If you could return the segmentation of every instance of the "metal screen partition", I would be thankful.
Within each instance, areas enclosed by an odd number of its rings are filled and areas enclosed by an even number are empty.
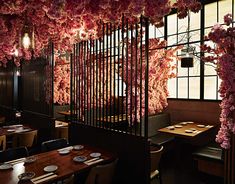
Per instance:
[[[149,60],[148,56],[149,46],[149,20],[142,16],[139,23],[132,23],[127,19],[123,17],[120,25],[115,25],[111,23],[101,23],[102,35],[96,40],[82,41],[74,46],[73,54],[71,54],[71,119],[73,123],[82,123],[86,125],[117,131],[125,133],[147,137],[148,123],[148,64]]]

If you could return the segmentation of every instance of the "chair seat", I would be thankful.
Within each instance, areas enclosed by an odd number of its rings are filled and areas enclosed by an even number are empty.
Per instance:
[[[174,140],[176,138],[173,136],[168,134],[162,133],[157,133],[157,134],[151,137],[149,137],[151,144],[153,144],[161,146],[170,142]]]
[[[159,175],[159,172],[160,171],[156,170],[150,173],[150,179],[152,179]]]

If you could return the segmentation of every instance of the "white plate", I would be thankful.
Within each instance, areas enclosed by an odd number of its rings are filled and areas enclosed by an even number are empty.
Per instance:
[[[179,124],[183,125],[187,125],[189,123],[185,122],[182,122]]]
[[[0,165],[0,170],[5,170],[13,168],[12,167],[12,165],[10,164],[4,164]]]
[[[32,163],[36,161],[36,157],[32,156],[31,157],[27,157],[24,162],[27,163]]]
[[[187,124],[194,124],[194,122],[187,122]]]
[[[174,126],[168,126],[167,129],[172,130],[174,130]]]
[[[77,145],[73,146],[73,149],[76,150],[80,150],[84,148],[84,146],[82,145]]]
[[[204,128],[206,126],[204,125],[201,124],[197,125],[197,127]]]
[[[77,156],[72,159],[76,162],[83,162],[87,160],[87,157],[83,156]]]
[[[13,129],[8,129],[7,132],[15,132],[15,130]]]
[[[175,125],[176,128],[182,128],[184,126],[180,125]]]
[[[91,153],[90,156],[96,158],[96,157],[100,157],[101,155],[101,153],[93,152],[95,153]]]
[[[18,176],[19,180],[24,181],[32,179],[35,175],[35,173],[33,172],[27,172],[23,173],[19,175]]]
[[[70,153],[70,150],[66,149],[58,151],[60,153],[58,154],[65,155]]]
[[[188,130],[188,129],[184,131],[187,133],[193,133],[193,131],[192,130]]]
[[[56,165],[51,165],[44,167],[43,171],[44,170],[46,172],[53,172],[57,170],[58,168],[58,166]]]

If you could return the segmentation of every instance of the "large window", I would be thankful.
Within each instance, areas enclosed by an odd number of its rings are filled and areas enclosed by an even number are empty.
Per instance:
[[[150,28],[150,37],[157,37],[166,39],[168,42],[168,47],[172,47],[183,44],[185,48],[178,52],[179,57],[185,54],[184,50],[188,47],[194,51],[194,68],[181,68],[181,63],[176,61],[175,60],[177,67],[175,72],[177,75],[177,77],[169,80],[168,83],[169,94],[169,98],[184,99],[212,100],[219,100],[221,99],[218,92],[219,86],[221,82],[217,75],[215,68],[212,64],[205,63],[200,59],[205,53],[201,53],[200,46],[203,42],[204,36],[208,34],[212,27],[216,23],[223,23],[223,16],[228,13],[232,13],[234,16],[234,0],[224,0],[220,1],[217,1],[209,4],[205,4],[200,12],[195,14],[191,12],[190,15],[183,19],[178,19],[176,14],[171,14],[165,18],[165,27],[160,29],[154,28]],[[207,44],[213,44],[208,42]]]

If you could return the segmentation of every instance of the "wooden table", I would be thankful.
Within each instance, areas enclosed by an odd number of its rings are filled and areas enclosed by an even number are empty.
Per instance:
[[[106,151],[97,148],[86,146],[80,151],[78,151],[72,150],[69,154],[65,155],[60,155],[57,150],[52,151],[43,153],[34,156],[38,159],[35,162],[27,164],[21,163],[19,163],[13,166],[13,169],[7,170],[0,170],[0,180],[2,184],[14,184],[18,183],[19,179],[18,180],[18,175],[25,172],[34,172],[36,177],[40,176],[44,174],[43,168],[49,165],[57,165],[58,167],[57,172],[56,170],[57,177],[52,179],[45,182],[43,183],[51,183],[55,181],[61,180],[72,175],[72,174],[81,172],[95,166],[95,165],[105,163],[111,161],[115,158],[114,155]],[[91,165],[87,165],[84,163],[80,163],[73,161],[73,157],[80,155],[87,156],[88,160],[91,159],[90,154],[90,153],[97,152],[101,153],[101,158],[105,159],[104,160],[96,164]],[[23,183],[25,184],[33,183],[30,181],[27,181]]]
[[[172,135],[185,138],[193,138],[203,133],[208,131],[214,127],[213,125],[201,124],[202,123],[190,122],[181,122],[179,123],[174,125],[162,128],[157,131],[170,134],[174,134]],[[192,132],[185,132],[189,130],[192,130]],[[174,129],[169,129],[173,126],[174,126]],[[183,127],[178,127],[177,129],[177,126],[181,126]],[[204,126],[204,127],[201,126],[205,125]]]
[[[68,126],[68,123],[66,122],[56,120],[55,123],[55,128],[64,127]]]
[[[14,134],[19,133],[30,131],[34,130],[32,129],[28,126],[27,125],[17,124],[18,125],[14,125],[4,126],[0,128],[0,136],[3,135],[9,136]]]
[[[101,117],[97,118],[96,120],[102,124],[103,126],[116,129],[122,130],[126,130],[128,126],[128,116],[125,114],[118,114],[120,115],[116,115]]]

